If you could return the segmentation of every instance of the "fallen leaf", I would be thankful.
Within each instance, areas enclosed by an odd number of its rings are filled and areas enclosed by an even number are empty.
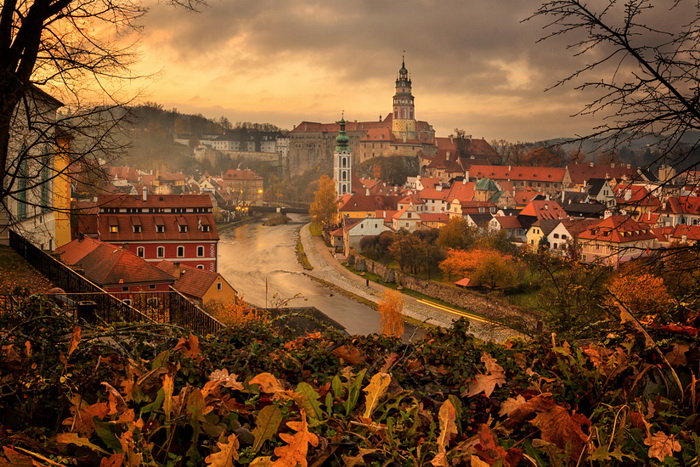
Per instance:
[[[29,467],[33,467],[35,464],[32,458],[24,454],[17,451],[11,446],[3,446],[3,453],[9,463],[8,463],[0,456],[0,466],[12,466],[21,467],[25,466]]]
[[[350,346],[342,345],[332,350],[331,354],[336,356],[340,358],[344,361],[350,364],[357,364],[361,362],[362,358],[360,350],[354,346]]]
[[[236,435],[232,433],[227,439],[227,443],[217,442],[217,445],[220,450],[207,456],[205,461],[209,467],[234,467],[234,459],[236,462],[239,458],[238,450],[239,446],[239,442]]]
[[[690,346],[686,344],[682,344],[676,343],[669,352],[665,354],[666,358],[671,365],[675,367],[686,366],[687,364],[687,360],[685,354],[687,352],[690,350]]]
[[[287,422],[287,426],[297,432],[293,434],[287,433],[282,433],[278,436],[288,444],[274,448],[274,454],[280,457],[274,463],[274,467],[296,467],[300,465],[304,467],[308,466],[307,459],[308,445],[317,446],[319,442],[318,436],[308,431],[308,425],[305,412],[301,411],[302,417],[302,421]]]
[[[391,375],[380,372],[373,375],[369,384],[362,390],[367,393],[366,400],[366,407],[364,415],[365,418],[371,418],[371,414],[377,405],[379,400],[386,392],[391,381]]]
[[[76,350],[81,339],[81,327],[79,326],[75,326],[73,330],[71,340],[69,344],[68,353],[69,356]]]
[[[257,384],[262,392],[269,393],[275,393],[284,392],[284,390],[279,382],[275,376],[269,373],[261,373],[254,377],[249,381],[249,384]]]
[[[440,434],[437,440],[438,454],[431,462],[432,465],[439,467],[449,467],[446,448],[453,436],[458,435],[457,427],[455,422],[456,416],[456,410],[451,401],[448,399],[444,401],[439,410],[439,418]]]
[[[73,416],[68,418],[63,421],[63,425],[71,426],[74,431],[89,438],[92,434],[95,428],[93,417],[94,416],[101,420],[111,411],[107,403],[101,402],[90,405],[86,405],[80,396],[77,396],[71,401],[73,404],[70,410]]]
[[[508,416],[515,410],[519,407],[526,403],[525,399],[522,395],[518,394],[515,398],[509,398],[502,402],[500,407],[499,414],[501,416]]]
[[[485,351],[482,355],[481,359],[485,364],[487,374],[477,374],[474,381],[470,382],[468,388],[462,396],[471,397],[482,392],[488,397],[492,394],[496,386],[500,386],[506,383],[505,373],[502,367],[498,365],[496,360],[487,353]]]
[[[100,462],[100,467],[120,467],[123,465],[124,457],[123,453],[116,453],[106,458],[102,458]]]
[[[112,386],[106,382],[101,383],[108,391],[108,404],[109,410],[108,415],[114,415],[112,414],[122,413],[126,409],[127,405],[125,401],[119,392]]]
[[[588,436],[583,432],[582,427],[586,426],[588,427],[592,424],[584,415],[575,413],[571,414],[568,410],[561,406],[557,405],[553,405],[550,409],[538,412],[536,417],[530,422],[540,430],[544,441],[550,442],[562,449],[566,448],[567,443],[571,443],[571,460],[574,461],[578,459],[588,440]]]
[[[189,336],[186,340],[184,337],[180,338],[173,351],[181,350],[184,355],[192,358],[196,358],[200,357],[201,351],[199,345],[199,338],[191,332]]]
[[[72,444],[78,446],[86,447],[94,451],[99,452],[105,454],[110,454],[100,447],[90,442],[90,440],[86,437],[82,437],[77,433],[61,433],[56,436],[56,441],[61,444]]]
[[[650,447],[648,451],[648,456],[651,458],[655,458],[662,462],[665,460],[666,456],[673,456],[673,452],[681,452],[681,445],[675,438],[675,436],[669,436],[660,431],[644,439],[644,444]]]
[[[224,369],[220,370],[216,370],[211,373],[209,377],[210,381],[219,383],[225,387],[237,390],[243,390],[244,388],[242,383],[237,381],[237,375],[233,374],[229,374],[228,369]]]

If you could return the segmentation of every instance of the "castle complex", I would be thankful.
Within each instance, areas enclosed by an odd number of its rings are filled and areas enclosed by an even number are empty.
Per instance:
[[[432,126],[424,121],[417,121],[415,117],[415,106],[411,80],[404,61],[398,73],[392,111],[384,119],[380,116],[379,120],[360,122],[354,121],[344,122],[348,150],[352,157],[352,164],[358,164],[372,158],[396,155],[409,156],[417,156],[421,153],[429,157],[436,153],[435,132]],[[332,123],[321,123],[304,121],[295,127],[289,134],[290,143],[289,152],[289,172],[291,176],[298,175],[311,170],[331,173],[336,139],[340,129],[340,122]]]

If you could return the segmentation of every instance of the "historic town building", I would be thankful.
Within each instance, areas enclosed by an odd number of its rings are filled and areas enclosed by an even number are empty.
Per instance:
[[[98,239],[104,242],[119,246],[130,251],[149,262],[156,263],[166,260],[214,272],[217,270],[218,235],[212,211],[212,203],[209,195],[153,195],[149,197],[145,191],[142,196],[124,195],[105,195],[98,198],[99,213],[97,219]]]
[[[412,83],[404,61],[396,79],[392,110],[385,118],[380,117],[374,121],[345,121],[345,129],[348,140],[348,146],[355,164],[376,157],[383,157],[395,155],[416,156],[420,153],[434,155],[437,150],[435,143],[435,131],[428,122],[416,120],[414,96],[412,94]],[[335,139],[340,129],[340,123],[321,123],[304,121],[294,127],[289,136],[289,174],[298,175],[311,170],[330,172],[332,170]]]
[[[340,130],[336,140],[336,147],[334,153],[334,163],[333,178],[335,182],[337,195],[341,196],[352,191],[351,187],[352,183],[352,160],[351,153],[348,147],[349,138],[346,133],[345,128],[346,122],[342,118],[340,122]]]

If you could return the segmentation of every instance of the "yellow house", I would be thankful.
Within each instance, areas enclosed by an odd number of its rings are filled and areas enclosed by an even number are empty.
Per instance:
[[[70,142],[70,137],[67,135],[59,135],[56,139],[56,144],[57,150],[54,159],[54,170],[57,175],[53,181],[54,230],[55,246],[57,248],[67,244],[71,241],[70,208],[71,210],[71,192],[70,179],[68,175],[70,162],[69,150]]]

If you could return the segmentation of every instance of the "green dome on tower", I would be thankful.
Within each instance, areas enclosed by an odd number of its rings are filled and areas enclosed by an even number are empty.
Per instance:
[[[338,135],[336,138],[336,152],[348,151],[349,138],[346,133],[345,128],[346,123],[344,119],[345,118],[341,118],[340,125],[340,130]]]

